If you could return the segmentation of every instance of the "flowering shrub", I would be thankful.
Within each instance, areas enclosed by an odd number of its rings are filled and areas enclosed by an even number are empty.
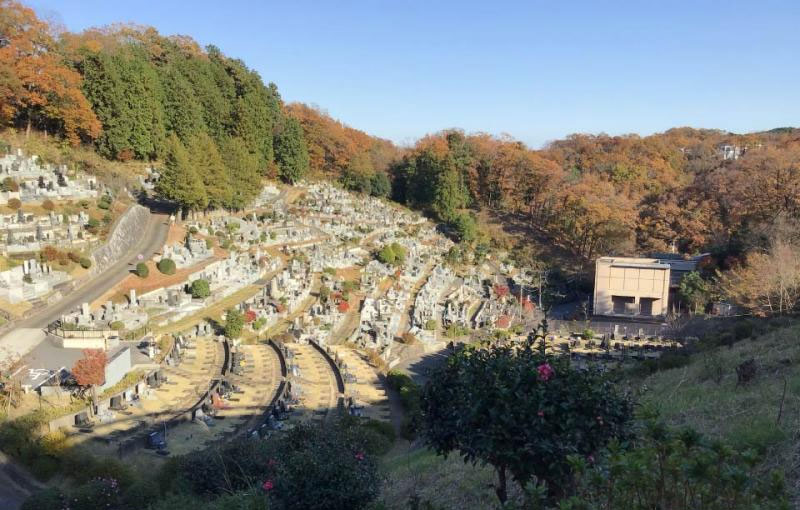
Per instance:
[[[339,424],[298,426],[282,435],[270,440],[241,439],[232,441],[218,449],[214,448],[187,455],[179,460],[177,487],[189,487],[194,494],[213,496],[259,488],[261,494],[269,500],[270,508],[360,509],[367,507],[377,496],[381,485],[376,462],[364,446],[365,429]]]
[[[561,496],[569,485],[571,475],[567,457],[574,454],[585,456],[593,454],[613,438],[627,438],[632,411],[632,401],[596,369],[579,370],[571,366],[568,358],[545,355],[533,345],[539,336],[522,345],[489,345],[462,349],[454,354],[432,374],[422,393],[422,432],[427,444],[441,454],[457,451],[466,461],[488,463],[497,470],[499,482],[496,493],[502,502],[506,500],[506,474],[523,485],[535,478],[544,483],[551,500]]]

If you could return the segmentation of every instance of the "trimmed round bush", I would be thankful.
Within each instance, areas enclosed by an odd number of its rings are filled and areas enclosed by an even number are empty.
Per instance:
[[[82,268],[87,269],[91,268],[92,263],[90,259],[86,257],[82,257],[79,262]]]
[[[191,294],[193,298],[200,298],[200,299],[208,297],[210,294],[210,287],[209,282],[203,279],[200,279],[193,281],[190,287]]]
[[[145,278],[149,276],[149,269],[148,267],[145,263],[141,262],[137,264],[135,273],[141,278]]]
[[[19,199],[13,198],[9,200],[7,206],[14,210],[18,210],[22,205],[21,201]]]
[[[163,259],[158,262],[157,267],[159,271],[163,274],[167,275],[171,275],[175,274],[176,270],[176,266],[174,261],[170,259]]]

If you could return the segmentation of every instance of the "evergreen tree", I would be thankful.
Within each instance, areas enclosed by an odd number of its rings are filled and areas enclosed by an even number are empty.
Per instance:
[[[203,109],[197,98],[193,87],[183,75],[174,66],[169,66],[162,70],[162,78],[164,86],[164,97],[163,106],[166,118],[167,128],[174,133],[185,143],[206,129],[204,124]]]
[[[283,123],[282,129],[275,137],[275,158],[278,164],[280,178],[286,182],[293,184],[302,179],[308,171],[309,165],[309,156],[301,125],[295,118],[286,118]]]
[[[456,170],[454,162],[452,158],[448,157],[441,172],[437,177],[433,207],[439,218],[444,221],[453,221],[456,217],[459,209],[464,208],[468,204],[469,196],[467,191],[462,181],[461,174]]]
[[[225,207],[232,210],[242,210],[259,194],[261,187],[261,178],[258,165],[258,157],[248,151],[246,144],[240,138],[229,138],[224,140],[221,146],[230,183],[234,183],[227,197]]]
[[[213,139],[207,133],[201,133],[191,138],[188,148],[191,165],[202,180],[208,201],[208,207],[214,209],[222,207],[230,202],[231,188],[231,182],[227,168]]]
[[[155,190],[161,197],[174,202],[187,211],[204,210],[208,204],[208,199],[202,180],[194,170],[187,152],[176,136],[172,135],[167,142],[167,147],[163,170]]]

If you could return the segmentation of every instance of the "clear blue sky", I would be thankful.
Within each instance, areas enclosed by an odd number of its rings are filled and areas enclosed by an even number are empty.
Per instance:
[[[154,26],[163,34],[188,34],[204,45],[213,43],[229,56],[240,58],[279,88],[285,100],[316,104],[350,126],[406,144],[429,132],[451,127],[496,134],[507,133],[535,147],[574,132],[647,134],[678,126],[708,127],[743,132],[800,124],[800,1],[779,2],[689,1],[583,2],[387,0],[355,1],[190,1],[26,0],[40,15],[59,21],[72,31],[117,22],[133,22]]]

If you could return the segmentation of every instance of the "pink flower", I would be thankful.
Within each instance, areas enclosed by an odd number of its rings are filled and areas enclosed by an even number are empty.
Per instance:
[[[355,457],[357,460],[362,461],[366,458],[365,457],[364,453],[360,452],[355,453]]]
[[[539,380],[545,382],[549,380],[555,373],[552,367],[547,363],[542,364],[537,367],[538,376]]]
[[[591,455],[588,455],[587,459],[590,464],[594,464],[595,460],[593,455],[589,454]]]
[[[262,489],[265,491],[269,491],[273,489],[274,485],[272,481],[268,479],[262,484]]]
[[[539,412],[537,413],[539,417],[544,417],[544,412],[540,410],[541,411],[537,411]]]
[[[268,462],[268,466],[273,467],[276,465],[276,461],[273,459],[269,459]]]

